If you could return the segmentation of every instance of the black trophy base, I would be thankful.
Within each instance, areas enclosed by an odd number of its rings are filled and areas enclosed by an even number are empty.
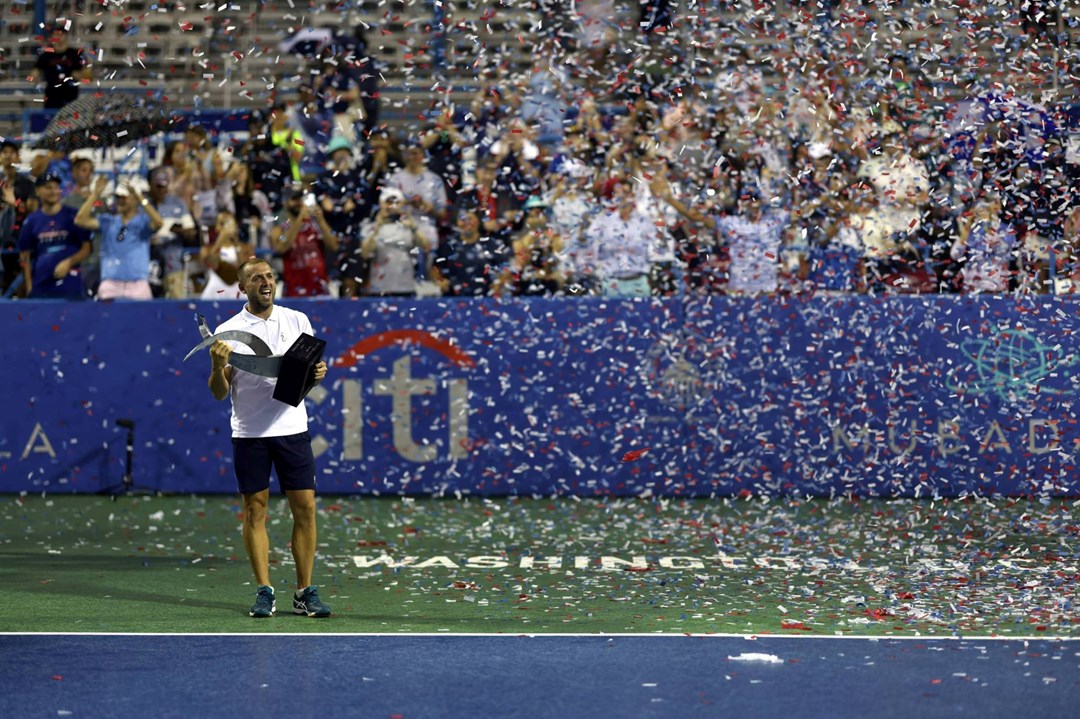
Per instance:
[[[273,395],[274,399],[295,407],[299,405],[315,385],[315,367],[321,360],[327,343],[304,332],[283,355],[279,374]]]

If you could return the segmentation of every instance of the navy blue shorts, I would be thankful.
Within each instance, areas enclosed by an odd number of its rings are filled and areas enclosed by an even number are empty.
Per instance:
[[[283,490],[316,489],[316,467],[308,431],[294,435],[266,438],[233,438],[234,454],[234,468],[240,492],[246,495],[269,489],[272,467]]]

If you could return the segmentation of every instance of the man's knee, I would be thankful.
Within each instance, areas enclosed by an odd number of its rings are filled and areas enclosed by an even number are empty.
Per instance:
[[[262,492],[251,495],[245,495],[243,504],[244,514],[244,523],[249,526],[262,526],[265,522],[267,511],[267,498]]]
[[[294,491],[288,493],[288,497],[294,520],[298,523],[302,524],[315,523],[316,507],[315,495],[313,491]]]

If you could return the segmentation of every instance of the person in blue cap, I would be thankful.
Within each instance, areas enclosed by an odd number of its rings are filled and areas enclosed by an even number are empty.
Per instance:
[[[38,210],[27,216],[20,230],[18,245],[27,297],[79,299],[84,291],[79,266],[91,254],[92,246],[90,234],[76,225],[76,209],[62,205],[61,178],[46,173],[36,180],[36,193],[40,204]]]

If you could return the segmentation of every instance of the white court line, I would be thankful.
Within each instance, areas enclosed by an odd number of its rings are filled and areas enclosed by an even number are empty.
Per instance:
[[[992,636],[971,635],[967,636],[921,636],[853,635],[776,634],[695,633],[496,633],[450,632],[407,632],[397,633],[375,632],[191,632],[138,633],[110,632],[0,632],[0,636],[113,636],[136,637],[329,637],[400,638],[464,637],[471,638],[578,638],[589,637],[601,639],[628,638],[683,638],[704,639],[717,638],[753,641],[773,639],[899,641],[945,641],[952,642],[969,641],[1024,641],[1075,642],[1080,640],[1080,636],[1037,636],[1029,635],[1007,636],[998,635]]]

